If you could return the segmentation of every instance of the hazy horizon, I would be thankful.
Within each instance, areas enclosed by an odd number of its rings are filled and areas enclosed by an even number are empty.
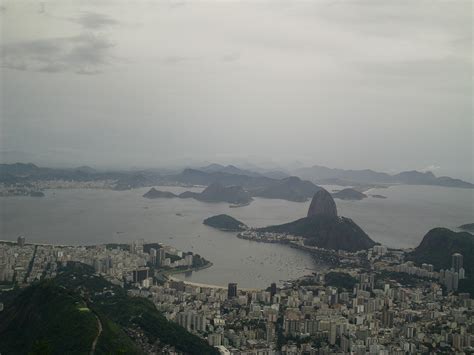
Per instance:
[[[203,162],[239,165],[244,162],[285,167],[298,162],[306,166],[317,165],[347,169],[370,169],[392,173],[409,170],[432,170],[437,176],[446,175],[473,181],[472,32],[472,1],[449,2],[420,0],[407,2],[333,2],[202,2],[180,1],[149,2],[71,1],[38,3],[3,1],[0,10],[2,24],[1,45],[1,86],[0,159],[6,162],[23,161],[45,166],[142,167],[177,166]]]

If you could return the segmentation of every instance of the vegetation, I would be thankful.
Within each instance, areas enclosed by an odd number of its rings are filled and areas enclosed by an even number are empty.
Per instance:
[[[46,281],[28,288],[17,297],[10,306],[0,313],[0,348],[2,352],[14,354],[39,353],[53,353],[57,354],[72,353],[85,353],[90,352],[92,343],[98,332],[98,326],[97,319],[78,294],[63,288],[52,281]]]
[[[449,269],[451,266],[451,256],[455,253],[461,253],[464,258],[463,265],[468,277],[472,277],[474,273],[474,235],[467,232],[455,232],[445,228],[434,228],[427,233],[418,247],[412,253],[408,255],[408,259],[414,261],[418,264],[426,263],[434,265],[437,270],[442,269]]]
[[[91,267],[78,263],[69,263],[66,268],[62,268],[55,279],[41,282],[26,289],[0,314],[0,349],[6,353],[49,353],[53,354],[76,353],[87,353],[91,351],[91,346],[99,331],[99,319],[103,329],[96,346],[96,353],[114,353],[135,354],[143,352],[131,334],[145,334],[141,340],[151,344],[169,345],[175,347],[177,351],[189,354],[217,354],[216,350],[200,338],[188,332],[180,326],[167,320],[148,299],[128,296],[125,290],[110,283],[100,276],[94,275]]]
[[[471,279],[465,279],[459,280],[458,291],[460,293],[469,293],[471,298],[473,298],[474,296],[474,282],[472,281],[472,277]]]
[[[427,279],[401,272],[387,271],[381,271],[378,275],[378,282],[384,282],[389,280],[393,280],[399,283],[404,286],[409,286],[414,287],[426,283]]]
[[[221,214],[205,219],[203,222],[203,224],[225,231],[232,231],[236,232],[245,230],[247,228],[245,224],[230,216],[225,214]]]
[[[349,274],[341,272],[330,272],[325,275],[325,283],[330,286],[336,287],[339,289],[352,290],[357,282],[357,280]]]

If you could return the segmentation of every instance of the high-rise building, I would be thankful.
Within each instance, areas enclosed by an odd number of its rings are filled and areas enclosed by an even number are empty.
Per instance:
[[[463,266],[463,255],[462,255],[458,253],[454,253],[452,256],[452,268],[454,272],[459,272],[459,271]]]
[[[138,239],[140,240],[133,241],[130,246],[130,252],[133,254],[141,254],[143,253],[144,241],[143,239]]]
[[[277,288],[276,283],[271,283],[270,289],[271,297],[272,297],[276,294],[277,290]]]
[[[385,328],[392,328],[393,326],[394,312],[389,309],[388,305],[385,305],[382,311],[382,326]]]
[[[24,236],[20,236],[17,238],[17,242],[18,246],[23,247],[25,244],[26,240]]]
[[[149,255],[150,253],[150,261],[152,265],[156,265],[157,263],[157,250],[154,248],[150,248]]]
[[[140,268],[132,271],[133,278],[133,282],[137,282],[139,283],[144,280],[148,278],[148,271],[149,271],[148,267],[144,268]]]
[[[228,286],[228,299],[231,299],[237,297],[237,283],[229,283]]]
[[[162,266],[163,265],[166,258],[166,253],[164,248],[162,246],[157,252],[157,264],[158,266]]]

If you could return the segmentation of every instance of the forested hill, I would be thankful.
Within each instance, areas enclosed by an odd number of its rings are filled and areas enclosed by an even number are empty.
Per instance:
[[[190,333],[180,326],[167,320],[155,307],[153,303],[147,299],[128,296],[125,290],[94,274],[92,268],[83,264],[71,263],[65,268],[61,269],[56,279],[42,281],[27,288],[18,295],[5,302],[4,311],[0,313],[0,352],[7,354],[47,354],[88,353],[95,349],[95,354],[137,354],[155,352],[173,348],[178,352],[189,354],[218,354],[216,349],[208,345],[206,341]]]

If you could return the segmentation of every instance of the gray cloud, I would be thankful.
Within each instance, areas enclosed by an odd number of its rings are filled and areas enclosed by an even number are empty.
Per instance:
[[[73,20],[83,26],[84,28],[92,30],[97,30],[107,26],[116,25],[119,23],[118,21],[105,15],[99,13],[91,12],[84,12],[76,19]]]
[[[111,63],[111,58],[110,49],[114,46],[110,41],[103,37],[92,34],[84,33],[77,36],[36,40],[11,43],[2,46],[2,67],[12,69],[45,72],[51,73],[66,72],[74,72],[80,74],[96,74],[101,72],[103,68]]]
[[[171,55],[173,56],[167,56],[161,59],[161,62],[165,64],[168,64],[173,65],[177,64],[194,60],[196,60],[196,58],[184,56]]]
[[[223,62],[231,62],[238,61],[240,58],[240,53],[237,53],[233,52],[235,53],[230,53],[223,55],[221,59],[222,59]]]

